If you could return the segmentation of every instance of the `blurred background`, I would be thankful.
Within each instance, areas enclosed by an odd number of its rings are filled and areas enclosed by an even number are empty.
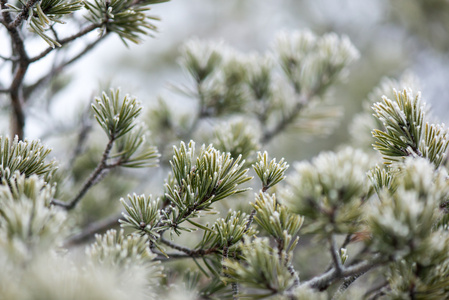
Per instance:
[[[433,105],[432,113],[438,121],[447,122],[449,107],[447,81],[449,77],[449,0],[378,0],[350,1],[318,0],[312,1],[290,0],[172,0],[166,3],[154,5],[149,13],[162,19],[157,22],[158,32],[152,37],[146,37],[140,45],[129,44],[127,48],[117,36],[111,35],[92,51],[74,64],[69,66],[63,74],[45,90],[35,94],[32,103],[26,108],[29,116],[25,135],[30,139],[38,138],[53,148],[52,154],[61,164],[61,170],[69,172],[66,177],[61,193],[68,195],[78,188],[98,162],[107,140],[87,112],[94,97],[100,95],[102,89],[121,87],[122,92],[136,96],[146,109],[147,123],[149,109],[155,106],[160,95],[169,103],[174,112],[188,110],[191,103],[172,90],[174,85],[190,84],[186,72],[179,65],[180,46],[192,38],[221,42],[244,53],[263,53],[271,51],[277,32],[309,29],[318,35],[330,32],[348,36],[360,53],[360,59],[353,64],[345,81],[338,84],[327,97],[344,107],[344,115],[330,135],[310,138],[287,135],[278,136],[261,150],[268,150],[272,157],[285,157],[290,164],[296,161],[313,157],[323,150],[330,150],[350,141],[349,127],[354,116],[361,111],[368,96],[384,77],[399,78],[405,72],[413,74],[418,78],[424,101]],[[131,192],[160,194],[168,169],[160,168],[138,172],[114,171],[117,176],[109,176],[88,195],[79,211],[83,211],[83,224],[120,210],[119,198]],[[77,147],[79,133],[84,129],[94,128],[79,156],[76,160],[69,158]],[[0,104],[3,113],[0,121],[0,132],[8,134],[8,100],[0,97]],[[26,80],[30,82],[47,70],[44,61],[32,66]],[[7,49],[0,42],[0,54],[8,56]],[[0,76],[10,76],[5,68],[0,68]],[[41,41],[30,46],[38,49],[43,45]]]
[[[449,2],[444,0],[389,0],[343,1],[321,0],[311,1],[289,0],[230,0],[226,1],[212,0],[173,0],[156,6],[149,13],[162,18],[157,24],[159,31],[153,38],[148,37],[139,45],[130,44],[128,48],[115,36],[111,36],[80,61],[67,69],[64,78],[65,87],[54,95],[45,115],[40,112],[30,119],[26,131],[28,138],[43,138],[52,135],[59,129],[76,127],[79,113],[99,92],[100,87],[121,87],[122,91],[134,95],[149,108],[160,94],[176,103],[178,96],[170,89],[170,85],[183,83],[187,76],[178,64],[179,48],[183,43],[192,38],[214,41],[221,41],[243,52],[267,52],[272,47],[276,33],[282,30],[290,31],[308,28],[318,35],[330,32],[348,36],[361,53],[360,59],[352,68],[348,77],[332,94],[345,108],[345,115],[339,128],[329,137],[311,140],[291,141],[279,140],[276,144],[289,144],[295,153],[282,152],[283,157],[306,158],[323,149],[330,149],[348,139],[348,126],[353,115],[361,109],[361,104],[371,90],[378,84],[382,77],[399,77],[405,70],[419,77],[424,100],[432,104],[434,114],[442,121],[446,121],[449,105],[447,83],[449,66],[447,52],[449,44]],[[301,143],[301,150],[298,154],[296,143]]]

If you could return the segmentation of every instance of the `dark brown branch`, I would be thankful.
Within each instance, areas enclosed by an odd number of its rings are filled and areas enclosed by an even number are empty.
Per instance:
[[[157,253],[156,251],[157,255],[155,259],[163,262],[166,261],[171,261],[174,259],[189,259],[193,257],[191,256],[186,254],[174,253],[167,253],[167,256],[161,253]],[[168,255],[168,259],[167,257]]]
[[[63,202],[56,199],[52,200],[52,204],[58,206],[65,208],[66,210],[70,210],[74,208],[77,204],[84,196],[87,192],[98,180],[101,176],[104,170],[108,169],[110,167],[107,163],[107,160],[109,157],[110,152],[114,143],[115,139],[112,137],[109,141],[107,145],[105,150],[104,150],[102,158],[100,162],[84,184],[80,191],[78,193],[71,201],[67,202]]]
[[[249,230],[251,226],[255,216],[257,212],[255,209],[253,209],[250,214],[248,220],[248,221],[245,227],[245,233]]]
[[[182,246],[176,244],[171,242],[172,241],[167,240],[162,237],[161,236],[160,240],[162,243],[174,249],[187,254],[190,255],[194,252],[192,249]]]
[[[7,57],[0,55],[0,59],[7,61],[16,62],[19,60],[17,57]]]
[[[161,237],[160,242],[174,249],[184,253],[189,257],[193,258],[196,257],[201,257],[205,256],[209,254],[217,253],[219,251],[217,247],[213,247],[208,249],[203,249],[193,250],[189,248],[182,246],[176,244]]]
[[[13,80],[9,88],[12,109],[13,113],[12,116],[11,135],[13,136],[17,135],[22,140],[24,136],[25,116],[23,105],[22,85],[25,75],[30,63],[23,40],[17,28],[10,26],[6,26],[9,35],[10,35],[13,46],[13,55],[18,55],[18,60],[14,72]],[[7,8],[5,0],[1,0],[1,8],[4,9],[2,13],[4,21],[10,24],[13,22],[9,11],[5,11]]]
[[[79,32],[71,36],[65,38],[58,41],[61,45],[62,46],[75,40],[102,26],[102,24],[91,24]],[[57,48],[49,47],[36,56],[30,59],[31,63],[39,60],[47,55],[51,52]],[[98,39],[100,39],[104,36],[103,34],[103,36]]]
[[[122,214],[116,214],[106,218],[90,224],[86,227],[79,233],[71,237],[64,243],[65,247],[68,247],[76,245],[81,244],[90,239],[95,233],[102,232],[106,230],[119,224],[118,220],[119,220]]]

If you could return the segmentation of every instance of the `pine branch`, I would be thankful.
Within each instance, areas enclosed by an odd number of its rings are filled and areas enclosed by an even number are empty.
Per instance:
[[[223,247],[222,255],[222,264],[223,276],[229,278],[231,277],[226,273],[227,270],[227,266],[224,264],[223,263],[224,262],[228,259],[229,251],[228,245]],[[232,282],[231,285],[232,290],[233,300],[237,300],[239,299],[238,295],[239,289],[238,285],[236,282]]]
[[[249,230],[251,226],[255,216],[257,212],[256,209],[253,209],[250,214],[248,220],[248,221],[245,228],[245,233]]]
[[[74,35],[67,37],[58,41],[61,45],[62,46],[71,42],[91,32],[96,29],[97,29],[104,25],[102,23],[98,24],[95,24],[95,23],[88,26]],[[35,62],[43,58],[51,52],[58,48],[50,47],[49,45],[49,47],[36,56],[32,58],[30,58],[29,62]],[[106,33],[97,39],[97,42],[103,38],[108,32],[106,32]]]
[[[362,272],[364,273],[359,273],[352,276],[348,278],[345,278],[345,280],[340,286],[337,291],[332,298],[332,300],[338,300],[343,294],[350,286],[353,283],[360,277],[367,272]]]
[[[293,289],[299,286],[300,285],[300,281],[299,276],[293,265],[290,263],[288,263],[287,266],[287,268],[291,275],[294,279],[294,284],[293,282],[292,289]]]
[[[319,290],[326,288],[333,282],[341,278],[344,278],[356,275],[356,274],[365,273],[372,269],[377,267],[388,262],[387,260],[376,254],[373,259],[364,261],[349,267],[342,267],[340,273],[334,268],[321,275],[304,282],[302,284],[313,288]]]
[[[52,204],[58,206],[65,208],[66,210],[70,210],[74,208],[84,196],[87,192],[97,181],[101,176],[104,170],[105,170],[111,167],[107,164],[107,160],[109,157],[109,155],[115,140],[115,138],[111,137],[103,153],[102,158],[100,162],[84,184],[80,191],[78,193],[71,201],[67,202],[63,202],[56,199],[52,200]]]
[[[17,27],[20,26],[23,21],[26,20],[29,14],[29,10],[38,2],[41,0],[30,0],[26,2],[26,3],[23,7],[21,12],[15,17],[15,19],[7,24],[5,24],[5,27],[8,29],[12,29]],[[6,17],[5,20],[7,20]]]
[[[194,258],[198,257],[202,257],[211,254],[216,253],[219,251],[217,247],[207,248],[209,249],[203,249],[193,250],[189,248],[182,246],[176,244],[172,242],[161,237],[160,242],[174,249],[184,253],[189,257]]]

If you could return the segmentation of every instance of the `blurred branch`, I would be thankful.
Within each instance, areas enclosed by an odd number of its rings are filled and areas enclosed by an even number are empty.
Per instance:
[[[52,69],[50,72],[39,79],[34,83],[25,87],[24,88],[24,94],[26,98],[37,88],[50,80],[54,77],[60,74],[65,68],[65,67],[74,62],[83,56],[88,52],[94,48],[101,40],[105,38],[107,34],[105,34],[93,42],[85,46],[85,48],[76,55],[70,59],[62,63],[58,66]]]
[[[80,244],[86,241],[90,238],[96,233],[104,231],[116,225],[120,225],[118,221],[121,216],[121,212],[120,214],[112,215],[106,218],[96,222],[90,224],[86,227],[80,233],[75,235],[67,240],[64,244],[64,246],[68,247]]]
[[[300,96],[294,107],[290,111],[288,115],[283,117],[276,125],[273,129],[269,130],[268,129],[264,130],[261,140],[261,144],[266,144],[270,142],[275,136],[284,131],[286,127],[294,121],[301,111],[309,101],[313,95],[300,95]]]
[[[0,59],[7,61],[17,62],[18,60],[18,58],[14,57],[6,57],[2,55],[0,55]]]
[[[70,159],[69,164],[71,167],[77,158],[83,151],[83,147],[84,147],[87,140],[87,138],[89,134],[92,129],[92,125],[90,117],[90,105],[88,105],[86,110],[82,113],[81,120],[81,127],[79,131],[76,143],[75,148]]]
[[[25,122],[25,115],[23,105],[24,102],[21,89],[23,80],[30,63],[28,55],[25,49],[24,42],[18,30],[15,26],[5,26],[11,38],[13,45],[13,54],[18,56],[17,66],[15,67],[13,79],[9,89],[13,114],[12,115],[11,135],[13,136],[17,135],[19,139],[23,139]],[[13,21],[10,12],[6,9],[8,9],[6,0],[0,0],[3,18],[3,21],[10,25]],[[32,1],[37,2],[36,0],[33,0],[27,3],[32,3]]]
[[[378,298],[384,294],[383,289],[384,288],[389,286],[389,283],[386,281],[370,289],[364,294],[364,298],[370,300],[378,299]]]

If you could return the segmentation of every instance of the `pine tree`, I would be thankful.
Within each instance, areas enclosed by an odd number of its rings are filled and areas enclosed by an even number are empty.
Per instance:
[[[194,111],[177,112],[170,101],[161,97],[145,116],[139,99],[112,88],[95,97],[87,113],[72,156],[63,161],[49,160],[52,151],[40,141],[24,139],[24,130],[27,119],[24,108],[33,90],[46,84],[112,32],[125,43],[138,43],[142,37],[156,30],[153,18],[145,12],[153,5],[164,2],[159,0],[137,1],[2,1],[0,22],[11,41],[11,57],[0,57],[11,64],[13,81],[0,91],[10,102],[12,119],[11,136],[0,136],[0,293],[4,299],[182,299],[444,299],[449,297],[449,183],[447,175],[449,134],[444,125],[433,120],[412,75],[404,75],[400,80],[384,79],[366,100],[362,111],[351,124],[352,142],[335,150],[317,153],[312,159],[294,162],[272,157],[266,149],[281,136],[325,136],[333,132],[344,108],[328,99],[328,95],[351,70],[351,66],[361,55],[348,37],[331,33],[319,35],[307,30],[278,33],[273,48],[265,53],[246,54],[220,43],[191,39],[181,47],[180,61],[190,84],[174,84],[174,90],[193,103]],[[29,66],[98,29],[101,34],[72,57],[62,61],[54,70],[31,84],[23,84]],[[145,186],[150,184],[158,171],[166,179],[152,195],[134,193],[127,180],[138,175]],[[80,10],[85,14],[79,31],[70,36],[60,37],[61,26],[66,22],[77,24]],[[49,46],[36,56],[30,57],[25,44],[35,38],[43,39]],[[92,147],[82,156],[89,129],[104,143],[101,150]],[[114,213],[115,205],[121,205],[121,215]],[[103,192],[94,194],[93,189],[103,188]]]

